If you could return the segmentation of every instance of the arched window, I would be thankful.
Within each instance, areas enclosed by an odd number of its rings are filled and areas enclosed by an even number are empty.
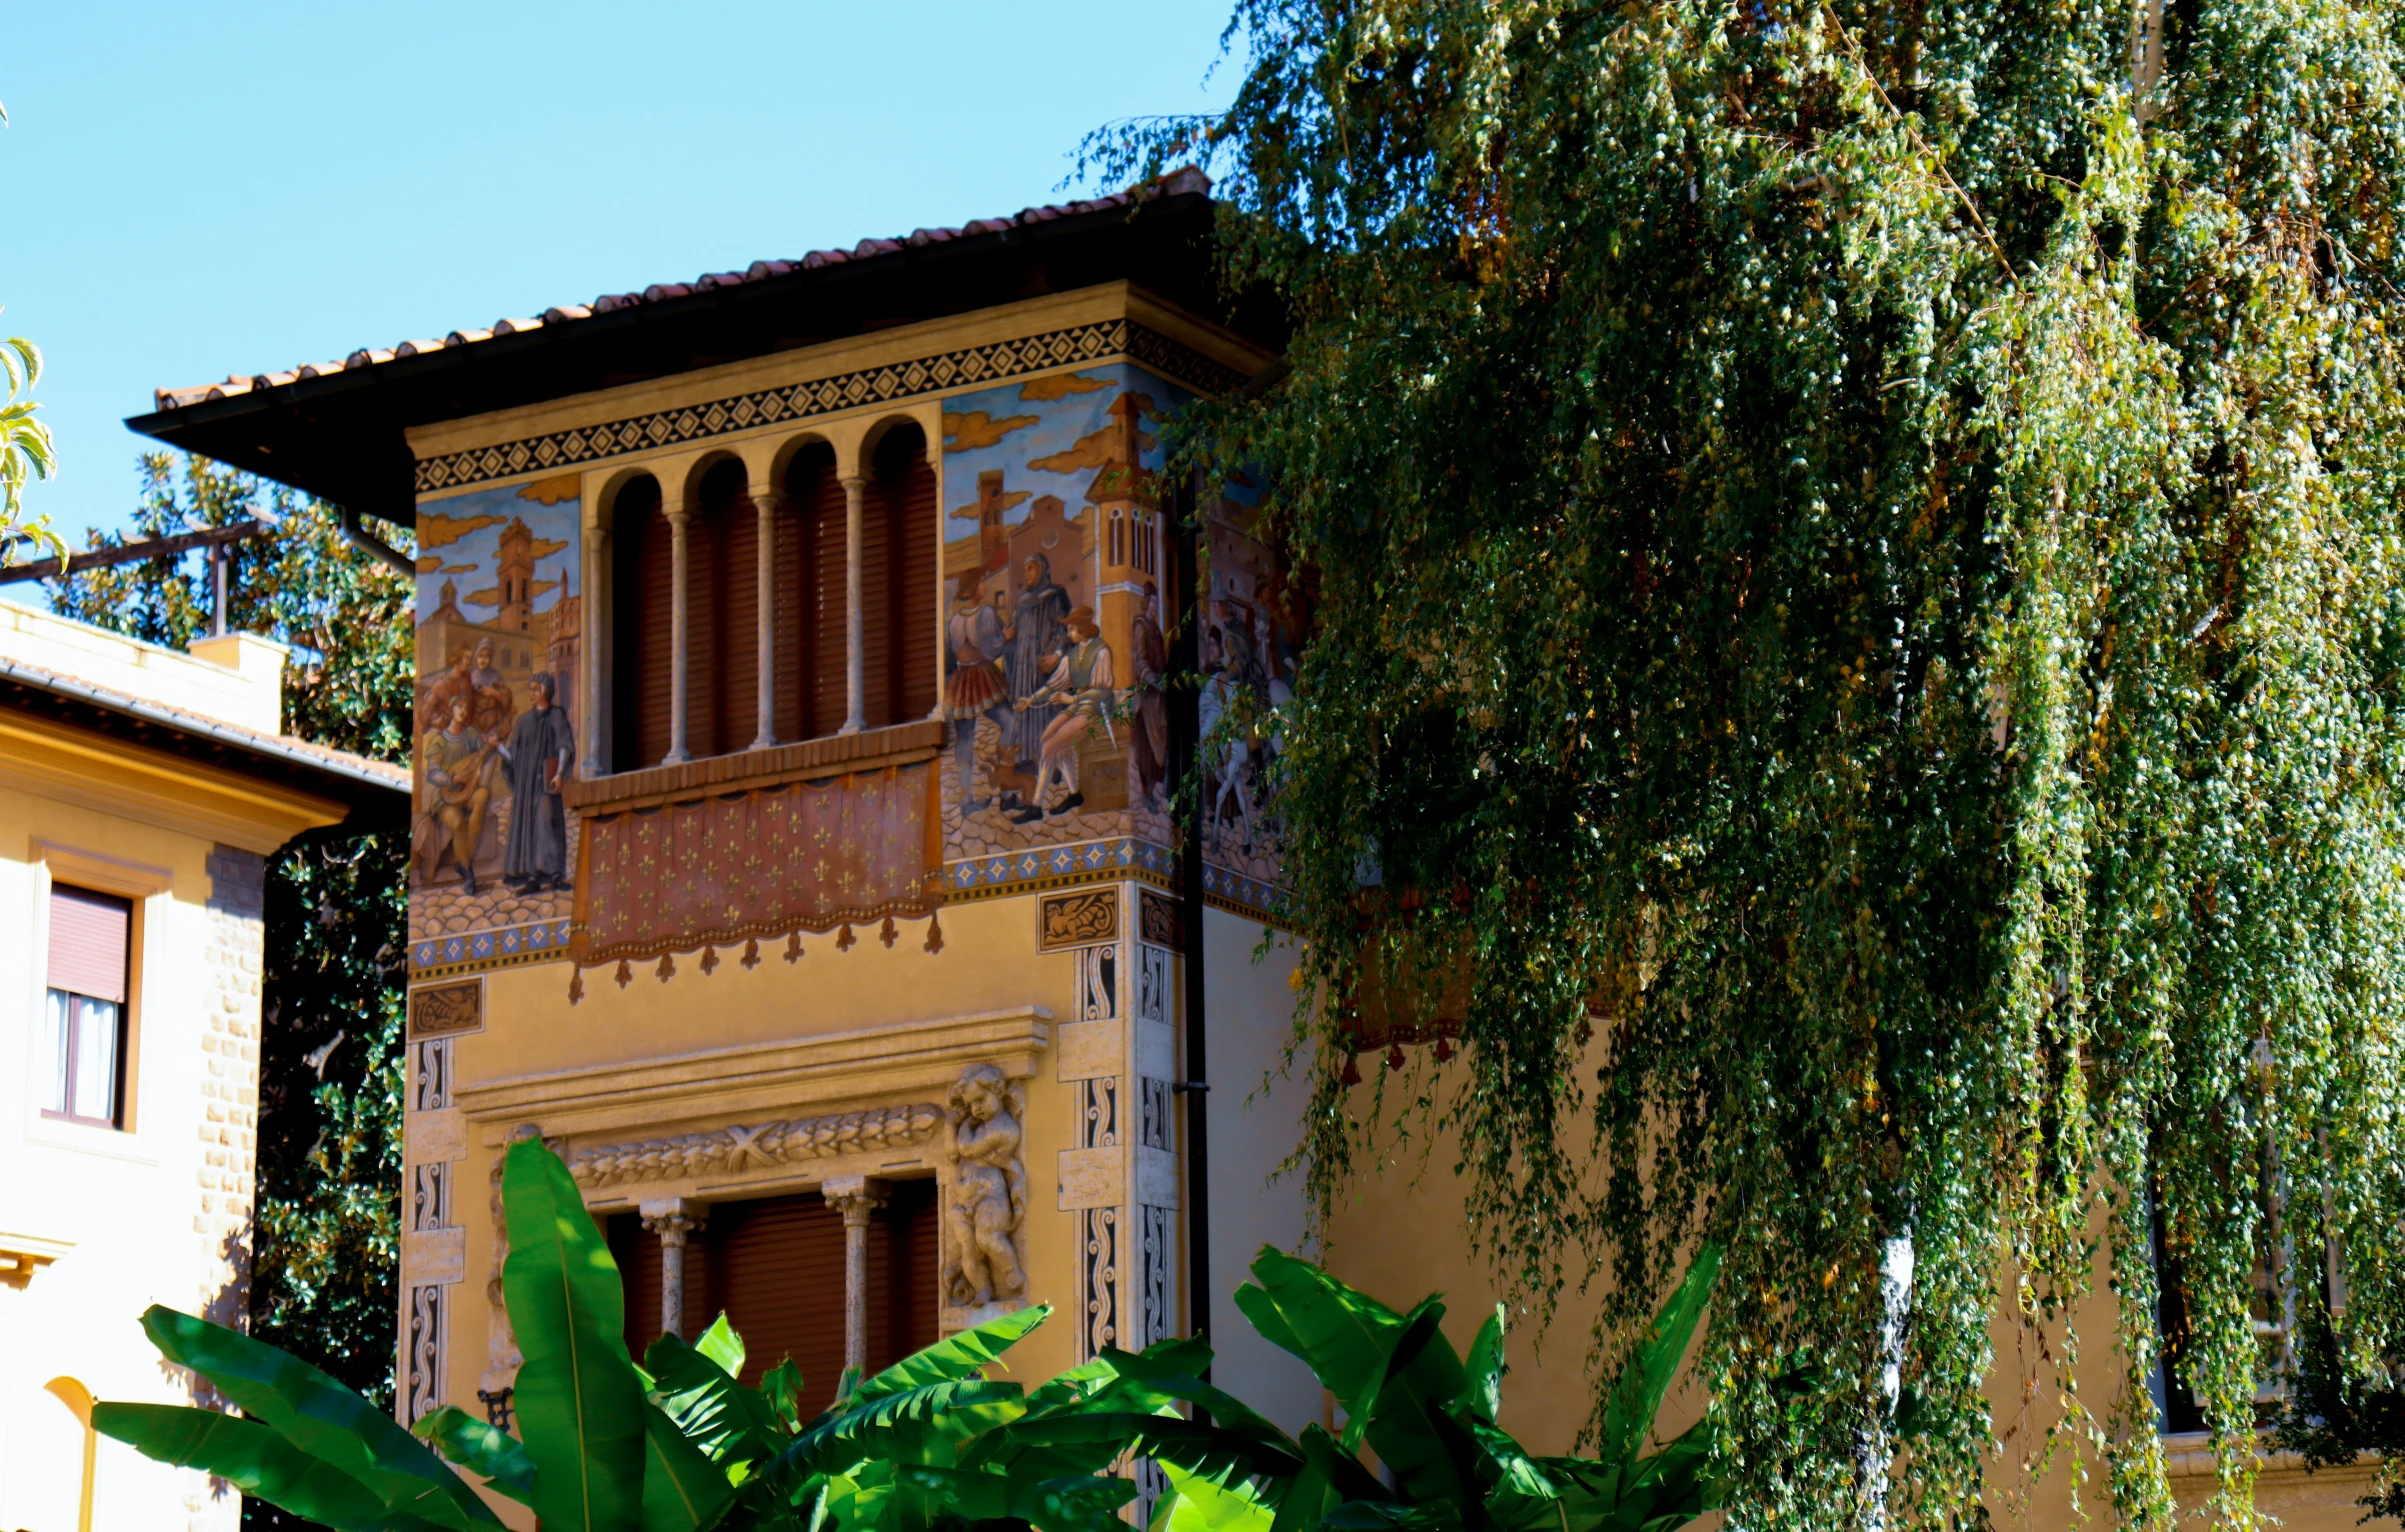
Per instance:
[[[846,499],[831,448],[815,443],[797,454],[787,473],[785,503],[775,549],[777,734],[780,740],[799,740],[835,734],[846,718],[846,589],[847,531]]]
[[[673,544],[657,481],[644,475],[621,487],[613,503],[611,546],[612,571],[613,715],[611,722],[611,770],[625,771],[658,765],[670,750],[673,673]]]
[[[926,718],[935,709],[937,509],[935,474],[927,459],[925,435],[916,424],[902,424],[885,433],[874,452],[863,520],[863,627],[864,727],[881,728]]]

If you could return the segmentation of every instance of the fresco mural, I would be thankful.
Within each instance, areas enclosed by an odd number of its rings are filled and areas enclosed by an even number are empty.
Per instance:
[[[563,943],[570,914],[576,831],[561,790],[574,771],[585,700],[576,695],[581,619],[578,480],[574,475],[420,504],[418,533],[417,682],[409,906],[413,963],[427,967]]]
[[[1111,364],[960,396],[947,403],[944,423],[949,665],[943,831],[949,883],[957,889],[1030,875],[1029,853],[1046,872],[1097,864],[1095,857],[1167,871],[1161,851],[1175,843],[1167,808],[1168,708],[1157,681],[1169,667],[1162,583],[1163,531],[1154,482],[1166,459],[1159,429],[1192,395],[1134,365]],[[1242,486],[1212,519],[1212,585],[1203,641],[1207,714],[1251,720],[1288,694],[1302,618],[1269,552],[1255,537]],[[1226,893],[1258,905],[1275,879],[1274,830],[1260,791],[1278,745],[1271,730],[1247,726],[1213,769],[1207,857],[1251,886]]]

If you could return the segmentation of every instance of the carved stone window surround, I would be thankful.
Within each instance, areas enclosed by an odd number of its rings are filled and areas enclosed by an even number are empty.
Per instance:
[[[870,1105],[941,1101],[965,1066],[993,1062],[1015,1079],[1033,1076],[1038,1056],[1051,1048],[1053,1021],[1048,1008],[1028,1006],[932,1020],[908,1022],[783,1041],[656,1056],[610,1064],[460,1084],[455,1097],[481,1144],[497,1149],[517,1122],[539,1123],[546,1137],[581,1140],[647,1137],[750,1120],[824,1115]],[[813,1162],[808,1182],[819,1179],[817,1167],[831,1160]]]

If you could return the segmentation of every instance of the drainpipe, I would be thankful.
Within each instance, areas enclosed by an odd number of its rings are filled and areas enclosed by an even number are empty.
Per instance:
[[[1168,698],[1170,773],[1174,808],[1181,797],[1190,816],[1176,861],[1184,952],[1185,1080],[1173,1087],[1186,1098],[1187,1171],[1186,1186],[1189,1308],[1193,1333],[1209,1338],[1213,1290],[1210,1256],[1205,919],[1202,843],[1203,796],[1199,763],[1200,730],[1198,545],[1199,497],[1191,480],[1178,486],[1173,520],[1169,607],[1176,624],[1169,669],[1176,683]]]

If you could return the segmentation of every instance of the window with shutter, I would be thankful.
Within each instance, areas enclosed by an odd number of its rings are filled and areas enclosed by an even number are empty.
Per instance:
[[[743,464],[725,460],[704,475],[695,527],[701,534],[693,550],[695,586],[689,597],[689,617],[694,633],[689,685],[693,690],[694,716],[689,720],[690,750],[695,756],[731,754],[748,748],[758,731],[758,632],[758,516],[748,493]]]
[[[870,728],[888,727],[928,717],[935,704],[936,485],[926,455],[924,434],[913,424],[890,430],[877,445],[864,518],[863,603],[864,724]]]
[[[48,1038],[44,1116],[113,1128],[122,1126],[126,1007],[128,1000],[132,905],[129,899],[61,884],[52,887],[49,911],[49,941],[46,969]]]
[[[687,1238],[682,1333],[691,1339],[723,1312],[747,1345],[742,1381],[755,1387],[764,1373],[789,1354],[803,1373],[806,1416],[830,1404],[843,1367],[844,1233],[841,1217],[816,1191],[797,1195],[713,1204],[703,1227]],[[872,1219],[868,1249],[868,1370],[879,1371],[939,1338],[936,1182],[923,1179],[890,1184],[887,1204]],[[658,1240],[632,1212],[610,1218],[607,1236],[625,1282],[627,1347],[638,1360],[661,1331],[661,1258]]]

